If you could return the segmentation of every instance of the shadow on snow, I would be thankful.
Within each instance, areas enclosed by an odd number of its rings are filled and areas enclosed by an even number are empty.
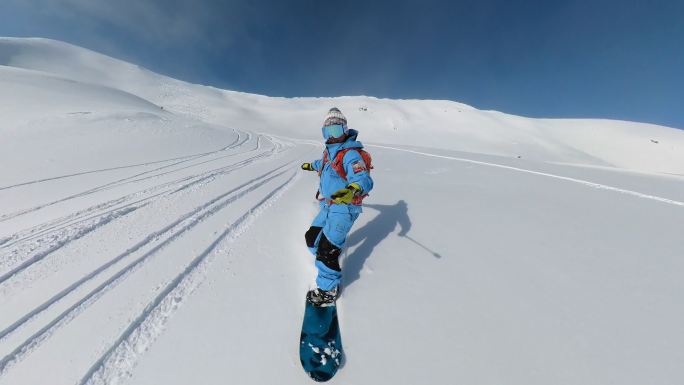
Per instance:
[[[360,278],[360,273],[366,260],[373,252],[376,247],[395,230],[396,226],[400,225],[400,230],[397,235],[405,238],[422,248],[438,259],[442,256],[407,235],[410,230],[412,225],[408,213],[408,205],[403,199],[392,205],[364,204],[364,208],[369,208],[379,211],[379,215],[352,233],[347,241],[346,247],[348,248],[359,245],[354,252],[346,256],[343,262],[343,278],[344,282],[343,287],[347,287]]]

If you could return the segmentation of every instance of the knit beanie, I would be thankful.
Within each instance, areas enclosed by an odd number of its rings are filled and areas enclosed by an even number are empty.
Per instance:
[[[328,112],[325,118],[323,126],[336,125],[342,125],[346,132],[347,126],[347,122],[346,118],[338,108],[332,107]]]

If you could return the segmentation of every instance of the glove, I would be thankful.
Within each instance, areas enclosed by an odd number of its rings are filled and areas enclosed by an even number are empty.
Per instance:
[[[339,190],[331,195],[331,198],[334,204],[348,204],[352,203],[353,199],[360,194],[362,189],[359,185],[355,183],[351,183],[346,187]]]
[[[301,166],[302,169],[308,171],[316,171],[313,167],[311,163],[303,163]]]

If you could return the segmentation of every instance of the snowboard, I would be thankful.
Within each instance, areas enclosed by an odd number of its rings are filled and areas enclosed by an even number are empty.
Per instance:
[[[323,382],[330,380],[336,373],[344,357],[342,346],[336,307],[335,305],[324,307],[315,307],[306,300],[304,317],[300,339],[300,360],[305,371],[314,381]]]

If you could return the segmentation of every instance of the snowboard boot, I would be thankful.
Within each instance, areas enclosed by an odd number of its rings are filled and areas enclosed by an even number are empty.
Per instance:
[[[306,299],[311,305],[318,307],[322,307],[331,306],[335,304],[337,297],[338,290],[335,288],[329,291],[327,291],[317,288],[307,292]]]

